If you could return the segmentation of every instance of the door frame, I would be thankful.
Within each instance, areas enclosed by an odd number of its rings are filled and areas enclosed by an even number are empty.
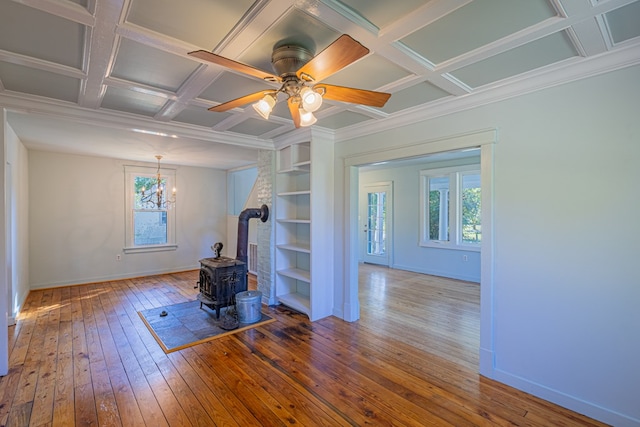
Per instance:
[[[479,373],[489,378],[495,378],[495,341],[493,332],[494,252],[494,201],[493,194],[494,148],[497,141],[497,129],[489,129],[424,141],[414,144],[387,149],[372,151],[344,157],[344,215],[345,237],[343,241],[343,307],[342,316],[345,321],[358,321],[360,310],[358,296],[358,244],[359,224],[358,220],[359,166],[380,162],[423,156],[443,152],[476,148],[480,148],[481,158],[482,213],[483,235],[481,250],[480,335],[480,360]]]
[[[375,182],[364,185],[363,186],[359,195],[359,203],[360,231],[364,229],[367,219],[363,213],[366,213],[366,201],[364,198],[368,192],[366,188],[375,187],[388,187],[386,203],[387,215],[385,220],[386,232],[385,240],[386,246],[386,263],[373,262],[371,259],[367,260],[367,253],[366,249],[367,241],[366,237],[362,238],[362,234],[360,234],[362,242],[360,245],[360,254],[359,258],[364,262],[371,262],[379,265],[383,265],[389,267],[393,265],[393,185],[393,181],[386,181],[382,182]]]

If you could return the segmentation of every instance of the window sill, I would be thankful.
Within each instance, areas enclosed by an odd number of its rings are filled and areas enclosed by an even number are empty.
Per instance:
[[[458,245],[447,242],[424,241],[419,243],[420,247],[441,249],[456,250],[474,252],[481,252],[481,244],[475,245]]]
[[[173,251],[177,250],[178,246],[177,244],[168,244],[164,245],[155,245],[145,246],[127,247],[123,248],[123,252],[126,254],[145,253],[152,252],[169,251]]]

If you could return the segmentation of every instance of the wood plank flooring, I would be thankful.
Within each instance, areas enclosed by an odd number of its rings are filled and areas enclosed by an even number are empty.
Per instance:
[[[137,311],[195,299],[197,271],[46,290],[32,291],[28,298],[16,326],[9,328],[10,352],[10,373],[0,379],[0,425],[5,426],[339,426],[488,426],[501,425],[544,426],[598,426],[603,424],[477,375],[479,339],[479,285],[365,265],[360,270],[361,320],[350,324],[332,317],[312,323],[303,315],[278,306],[264,309],[278,321],[167,355],[160,348],[137,315]]]

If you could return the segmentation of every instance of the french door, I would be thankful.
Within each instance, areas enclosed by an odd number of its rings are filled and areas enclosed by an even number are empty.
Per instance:
[[[386,183],[378,183],[364,186],[360,199],[360,212],[362,236],[361,240],[362,254],[362,259],[364,262],[388,266],[391,264],[391,259],[392,242],[391,238],[392,196],[392,182]]]

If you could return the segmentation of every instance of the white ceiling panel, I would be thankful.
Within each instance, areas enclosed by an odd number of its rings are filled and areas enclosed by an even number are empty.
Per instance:
[[[606,14],[605,15],[610,31],[614,43],[620,43],[640,36],[640,2],[635,2],[614,10]]]
[[[393,95],[382,109],[384,112],[389,114],[412,107],[424,104],[450,95],[449,93],[427,82],[423,82],[394,93]]]
[[[131,0],[131,5],[127,17],[127,21],[149,29],[158,33],[208,49],[214,49],[234,27],[234,26],[252,6],[254,0],[190,0],[186,1],[164,0]]]
[[[76,103],[78,99],[78,95],[80,84],[80,80],[78,79],[41,70],[4,62],[0,62],[0,78],[5,89],[9,91],[18,92]]]
[[[112,73],[113,77],[119,78],[142,84],[175,92],[193,72],[197,69],[198,65],[192,61],[130,40],[123,39],[120,45]]]
[[[339,114],[330,116],[326,118],[319,119],[318,122],[324,127],[335,130],[360,123],[371,119],[371,117],[365,115],[350,111],[344,111]]]
[[[147,116],[151,117],[157,114],[166,101],[166,99],[140,92],[112,87],[108,87],[102,103],[103,108]]]
[[[267,83],[259,80],[228,72],[224,72],[198,97],[202,99],[219,102],[223,102],[263,90],[274,89]]]
[[[383,57],[375,54],[370,55],[350,65],[346,68],[323,81],[329,84],[360,88],[360,89],[375,90],[383,86],[404,78],[410,75],[408,71]]]
[[[500,54],[475,63],[450,73],[455,77],[469,86],[474,88],[519,74],[528,72],[544,66],[558,62],[578,55],[577,51],[564,31],[562,31]]]
[[[190,106],[182,110],[177,116],[173,117],[175,121],[206,127],[212,127],[231,116],[231,113],[227,113],[211,112],[200,106]]]
[[[475,0],[440,19],[402,39],[401,42],[432,63],[437,64],[478,48],[557,15],[555,9],[545,0],[508,1],[500,0]]]
[[[234,132],[242,134],[257,136],[267,133],[276,129],[280,126],[273,122],[263,120],[256,118],[250,118],[239,124],[228,129],[230,132]]]
[[[265,81],[241,65],[215,63],[187,55],[190,50],[202,49],[270,73],[273,48],[285,43],[301,46],[319,54],[345,33],[370,50],[369,54],[334,68],[330,62],[349,57],[348,48],[331,53],[331,59],[317,59],[317,65],[333,71],[321,83],[391,93],[391,99],[380,109],[327,99],[317,113],[317,126],[339,138],[364,136],[381,128],[399,127],[416,118],[422,120],[527,92],[640,63],[640,0],[400,0],[179,0],[0,0],[0,107],[7,109],[19,136],[29,148],[71,150],[75,141],[79,152],[86,153],[87,146],[79,141],[91,141],[91,154],[114,156],[113,146],[118,146],[118,155],[137,159],[145,149],[152,160],[161,143],[168,145],[185,165],[209,161],[217,167],[239,167],[247,164],[247,154],[255,161],[258,148],[270,149],[293,138],[306,137],[308,130],[295,128],[287,104],[287,94],[282,90],[269,120],[260,118],[249,103],[221,112],[210,112],[206,109],[263,90],[282,89],[279,84]],[[154,132],[179,138],[147,140]],[[42,116],[59,118],[56,127],[42,120]],[[63,129],[65,122],[73,128],[74,138]],[[110,136],[130,143],[109,142]],[[97,130],[102,122],[109,131]],[[92,125],[78,126],[81,119]]]
[[[430,2],[432,0],[407,0],[392,2],[385,0],[345,0],[335,2],[340,3],[349,7],[352,11],[373,24],[380,30],[386,26],[416,9]]]
[[[79,69],[82,68],[83,39],[85,32],[85,26],[12,1],[2,0],[0,4],[0,49]]]

